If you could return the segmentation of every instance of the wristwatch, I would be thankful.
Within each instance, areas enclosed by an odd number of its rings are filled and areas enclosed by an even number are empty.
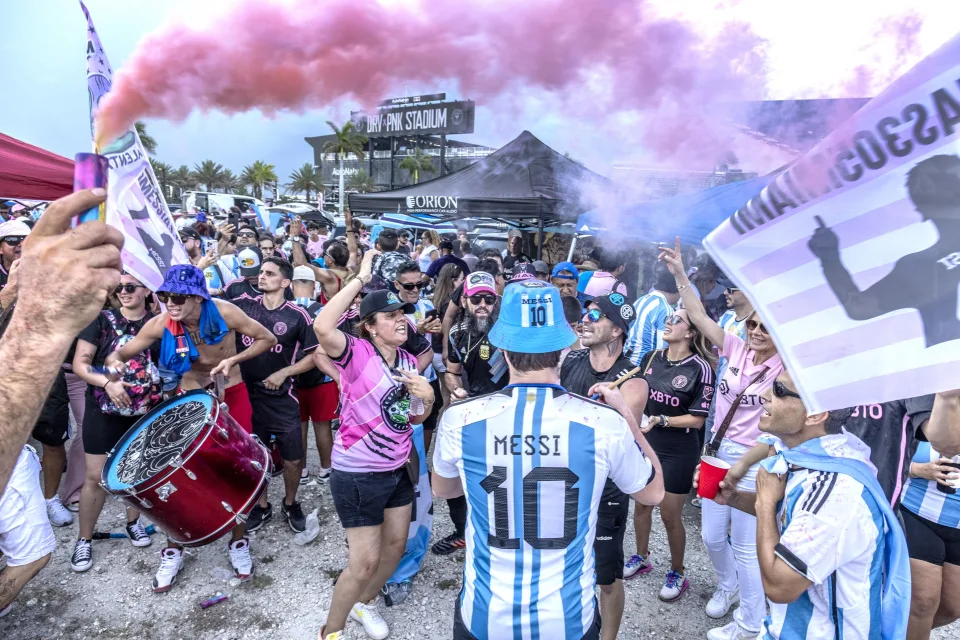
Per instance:
[[[668,417],[662,414],[659,417],[659,426],[661,426],[667,428],[670,426]]]

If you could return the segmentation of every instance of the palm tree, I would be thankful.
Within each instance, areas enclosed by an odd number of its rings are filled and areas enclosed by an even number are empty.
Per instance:
[[[276,174],[274,165],[258,160],[249,165],[245,166],[240,177],[240,182],[253,187],[254,198],[263,199],[263,193],[264,185],[270,182],[276,182],[278,179]]]
[[[180,192],[193,189],[197,187],[197,181],[196,177],[186,165],[181,166],[168,172],[167,179],[168,183]]]
[[[307,201],[310,201],[312,192],[320,189],[318,182],[319,177],[311,163],[304,163],[301,167],[289,175],[290,182],[285,185],[290,191],[296,194],[305,192]]]
[[[430,156],[424,154],[422,150],[418,148],[413,155],[408,155],[399,163],[399,168],[409,171],[412,175],[414,184],[417,184],[419,180],[419,171],[430,173],[436,172]]]
[[[153,158],[149,158],[155,177],[164,190],[163,195],[165,199],[171,195],[165,191],[166,187],[169,183],[169,176],[173,173],[173,168],[169,164],[158,161]]]
[[[144,148],[148,155],[155,155],[158,144],[157,141],[147,133],[145,123],[141,121],[134,122],[136,131]]]
[[[359,169],[356,174],[353,175],[347,183],[347,189],[360,193],[368,193],[378,191],[378,186],[372,177],[367,174],[365,170]]]
[[[213,191],[220,182],[224,169],[222,165],[211,160],[205,160],[199,164],[194,166],[194,175],[198,183],[204,185],[206,191]]]
[[[324,143],[320,153],[336,153],[339,159],[339,215],[344,216],[344,157],[349,153],[355,154],[361,161],[365,159],[363,145],[367,142],[367,138],[357,133],[353,122],[348,120],[339,130],[332,121],[326,121],[333,131],[335,139]]]
[[[218,185],[226,193],[233,193],[240,184],[241,183],[240,176],[235,175],[231,170],[227,168],[222,172]]]

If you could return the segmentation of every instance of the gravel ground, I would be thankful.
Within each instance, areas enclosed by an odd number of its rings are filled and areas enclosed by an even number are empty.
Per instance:
[[[94,567],[83,575],[72,572],[69,565],[77,524],[57,530],[58,547],[49,565],[23,590],[10,615],[0,620],[0,639],[17,640],[94,638],[166,640],[170,639],[223,640],[256,639],[312,640],[316,638],[331,597],[334,579],[346,564],[345,540],[326,485],[313,484],[301,488],[300,498],[306,513],[318,508],[321,530],[319,538],[306,546],[298,546],[277,508],[282,498],[282,482],[272,482],[269,492],[275,515],[273,521],[253,535],[252,546],[257,574],[251,583],[235,584],[224,540],[190,552],[174,589],[163,595],[152,594],[151,582],[158,565],[163,534],[153,536],[153,546],[137,549],[123,539],[94,542]],[[699,540],[699,510],[688,504],[684,513],[688,534],[686,566],[691,586],[679,602],[667,605],[657,600],[668,552],[664,530],[655,513],[651,544],[657,567],[655,572],[626,583],[627,603],[620,638],[704,638],[707,630],[718,624],[702,612],[714,588],[712,568]],[[380,607],[391,627],[391,639],[450,638],[454,601],[461,584],[463,553],[459,552],[443,558],[428,553],[409,600],[396,607]],[[109,499],[98,524],[98,530],[122,531],[124,518],[121,502]],[[435,502],[434,539],[447,535],[450,527],[444,500]],[[933,633],[936,640],[960,637],[960,622]],[[220,591],[230,599],[203,611],[198,603]],[[366,638],[358,624],[349,621],[346,636],[350,640]],[[634,548],[632,522],[624,544],[627,554]],[[318,467],[314,451],[310,469]]]

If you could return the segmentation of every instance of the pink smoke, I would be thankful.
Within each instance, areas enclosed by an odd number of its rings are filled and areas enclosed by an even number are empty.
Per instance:
[[[332,0],[320,4],[304,0],[294,7],[280,7],[250,0],[219,19],[215,29],[200,31],[178,24],[146,36],[119,74],[98,115],[98,140],[109,140],[142,116],[182,121],[194,110],[218,110],[229,113],[258,109],[270,115],[278,111],[332,107],[352,100],[367,106],[399,92],[407,85],[423,87],[456,83],[462,96],[488,102],[535,89],[557,93],[565,107],[578,102],[584,114],[595,100],[583,87],[600,73],[606,84],[605,106],[656,114],[657,118],[647,120],[648,143],[667,158],[695,140],[700,153],[710,146],[704,118],[719,102],[762,98],[766,79],[762,43],[745,24],[728,24],[710,40],[699,36],[687,22],[657,17],[646,0],[608,0],[602,4],[572,0],[531,0],[521,3],[492,4],[481,0],[434,0],[417,8],[381,6],[376,0]],[[584,122],[584,135],[589,135],[590,123]],[[606,115],[593,113],[596,122]]]

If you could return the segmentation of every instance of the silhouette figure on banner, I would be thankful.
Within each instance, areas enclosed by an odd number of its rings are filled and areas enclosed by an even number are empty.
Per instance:
[[[956,155],[937,155],[918,163],[909,172],[906,186],[909,197],[924,221],[931,220],[938,231],[939,239],[930,248],[905,256],[898,260],[892,272],[861,292],[841,261],[838,236],[817,216],[818,227],[808,242],[809,249],[819,258],[827,282],[851,319],[863,321],[902,309],[916,309],[921,316],[927,348],[960,338],[960,319],[958,315],[958,288],[960,284],[960,158]]]

